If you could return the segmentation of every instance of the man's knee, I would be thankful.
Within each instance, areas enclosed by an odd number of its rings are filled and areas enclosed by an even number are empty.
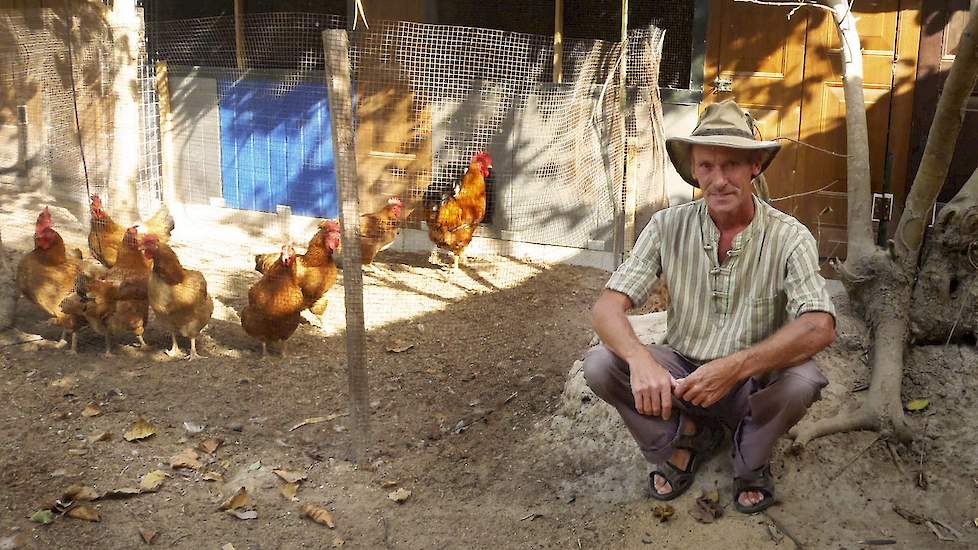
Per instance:
[[[799,409],[803,411],[820,399],[820,393],[822,386],[812,380],[799,376],[791,374],[787,374],[778,382],[778,392],[785,406]]]
[[[588,386],[599,396],[606,395],[614,383],[614,376],[613,371],[616,367],[616,362],[620,360],[609,350],[600,344],[598,347],[590,351],[585,357],[583,363],[583,372],[585,380]]]

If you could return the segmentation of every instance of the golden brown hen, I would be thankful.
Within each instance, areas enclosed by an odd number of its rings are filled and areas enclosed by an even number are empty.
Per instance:
[[[481,152],[473,155],[469,166],[460,183],[453,188],[444,190],[440,195],[429,190],[424,199],[425,217],[430,238],[438,247],[452,252],[454,257],[453,269],[457,270],[460,262],[465,263],[465,249],[471,242],[474,232],[485,216],[487,207],[486,196],[486,180],[492,168],[492,159],[487,153]]]
[[[207,284],[201,272],[184,268],[173,250],[155,235],[148,235],[142,239],[142,248],[146,257],[153,261],[153,269],[148,281],[148,296],[149,304],[158,319],[172,331],[172,348],[166,353],[172,357],[182,356],[176,337],[177,333],[190,339],[190,353],[187,359],[192,360],[199,358],[196,348],[196,338],[209,321],[213,312],[214,304],[207,291]]]
[[[282,342],[281,352],[284,357],[286,350],[285,341],[292,336],[298,325],[301,311],[306,307],[303,292],[296,279],[295,270],[296,257],[293,247],[283,246],[278,259],[266,270],[261,279],[249,289],[248,304],[242,312],[241,319],[242,326],[246,333],[262,342],[262,357],[267,356],[267,347],[269,343]]]
[[[71,345],[68,351],[74,354],[77,350],[77,332],[84,324],[84,319],[72,316],[63,310],[62,302],[74,292],[76,277],[86,271],[93,276],[97,276],[102,269],[84,263],[81,259],[81,253],[76,248],[70,255],[60,234],[53,228],[50,210],[46,207],[39,215],[36,222],[34,238],[35,248],[21,259],[18,265],[16,280],[19,291],[28,299],[36,304],[50,316],[54,324],[62,327],[62,334],[57,346],[64,347],[66,334],[71,333]]]
[[[115,264],[121,243],[127,230],[114,221],[104,209],[101,198],[97,194],[91,196],[91,206],[90,227],[88,242],[92,255],[107,267],[111,267]],[[175,223],[164,203],[153,216],[139,227],[140,233],[157,235],[162,243],[168,242]]]
[[[384,208],[376,212],[361,215],[360,219],[361,259],[361,264],[365,266],[371,264],[378,253],[386,249],[392,244],[396,237],[400,226],[403,207],[403,201],[397,197],[391,197]]]

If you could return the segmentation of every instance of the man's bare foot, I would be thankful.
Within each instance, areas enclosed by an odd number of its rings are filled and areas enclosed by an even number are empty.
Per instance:
[[[742,506],[747,507],[752,507],[756,505],[761,502],[764,498],[764,494],[759,491],[745,491],[739,496],[738,501]]]
[[[679,470],[684,471],[688,468],[690,456],[689,451],[685,449],[676,449],[670,457],[669,462]],[[665,495],[671,493],[673,489],[670,483],[662,476],[657,474],[653,474],[654,484],[654,490],[661,495]],[[686,417],[681,425],[680,430],[682,434],[691,436],[697,434],[697,426],[692,420]]]

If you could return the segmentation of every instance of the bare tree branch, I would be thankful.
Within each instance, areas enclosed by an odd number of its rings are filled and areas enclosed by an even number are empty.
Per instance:
[[[935,118],[930,130],[920,166],[909,193],[895,236],[895,250],[898,260],[905,269],[913,270],[916,266],[927,223],[926,217],[945,182],[963,120],[963,107],[973,91],[978,80],[978,3],[973,2],[970,11],[969,21],[961,36],[956,55],[937,106]],[[959,193],[965,192],[970,193],[973,186],[966,184]],[[968,183],[978,178],[972,177]]]

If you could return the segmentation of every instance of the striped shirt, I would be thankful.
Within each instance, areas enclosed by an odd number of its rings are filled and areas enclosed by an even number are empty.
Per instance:
[[[710,216],[704,199],[664,209],[656,213],[639,238],[630,256],[613,274],[605,287],[628,295],[634,305],[644,304],[659,274],[664,274],[668,284],[671,304],[667,317],[666,344],[694,362],[704,362],[726,356],[764,340],[790,320],[808,311],[821,311],[836,314],[824,280],[820,275],[816,242],[809,230],[794,218],[755,198],[755,215],[749,226],[735,237],[726,262],[722,265],[716,260],[720,233]]]

